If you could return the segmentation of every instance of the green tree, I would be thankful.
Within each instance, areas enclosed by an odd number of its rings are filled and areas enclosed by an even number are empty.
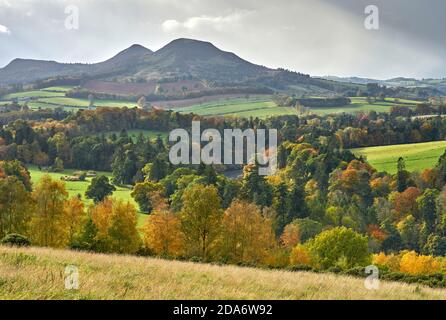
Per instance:
[[[328,268],[336,266],[347,268],[351,268],[357,266],[365,266],[371,262],[371,256],[368,250],[368,238],[359,234],[350,229],[343,227],[338,227],[323,232],[308,242],[308,247],[312,256],[322,268]]]
[[[428,237],[424,250],[427,254],[434,256],[445,256],[446,254],[446,238],[435,234],[432,234]]]
[[[101,175],[103,176],[98,176],[94,178],[93,179],[90,185],[89,185],[85,194],[87,198],[92,199],[93,199],[95,203],[101,202],[103,200],[108,196],[110,196],[116,189],[114,186],[109,183],[109,178],[105,176]]]
[[[404,157],[400,157],[398,160],[397,165],[397,172],[396,176],[397,182],[397,188],[398,192],[402,192],[406,190],[408,186],[409,173],[406,170]]]
[[[183,207],[181,213],[182,227],[188,249],[190,255],[198,256],[205,260],[207,259],[210,251],[217,236],[222,216],[220,201],[217,190],[214,186],[205,186],[197,184],[186,189],[182,195]]]
[[[151,198],[151,193],[158,191],[162,191],[163,189],[162,184],[156,183],[150,181],[146,181],[141,183],[137,183],[134,187],[131,195],[139,205],[140,211],[147,213],[151,212],[153,208]]]
[[[429,233],[433,233],[435,231],[437,216],[437,205],[436,201],[440,191],[433,189],[426,189],[421,196],[417,198],[417,203],[421,217],[426,224],[426,226],[428,229]]]
[[[23,234],[27,234],[28,224],[30,220],[32,211],[32,199],[30,194],[26,189],[21,181],[15,176],[10,176],[0,180],[0,238],[2,238],[8,234],[14,233]]]

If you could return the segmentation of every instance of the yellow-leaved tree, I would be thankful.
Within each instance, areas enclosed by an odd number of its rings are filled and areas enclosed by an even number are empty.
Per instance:
[[[182,228],[185,238],[187,252],[189,256],[196,256],[206,260],[218,234],[220,224],[222,216],[220,206],[221,201],[218,195],[217,189],[213,186],[204,186],[200,184],[196,184],[185,189],[182,198],[183,206],[181,213]]]
[[[83,223],[85,223],[86,215],[84,208],[84,204],[79,197],[72,197],[66,201],[65,206],[65,213],[67,229],[68,235],[68,240],[71,244],[77,235],[78,235],[82,228]]]
[[[37,185],[33,193],[33,197],[35,204],[35,210],[31,222],[31,231],[30,233],[32,242],[37,245],[55,247],[63,247],[67,245],[68,241],[68,232],[64,207],[68,197],[64,182],[50,179],[52,178],[48,175],[44,175]]]
[[[260,208],[254,204],[238,200],[234,200],[228,209],[224,212],[221,231],[218,243],[219,255],[225,260],[233,263],[244,262],[244,263],[261,264],[265,262],[268,257],[269,251],[274,248],[276,243],[273,228],[273,223],[272,219],[262,214]]]
[[[90,216],[97,229],[96,238],[99,250],[106,252],[129,253],[134,253],[139,249],[140,243],[140,239],[137,227],[137,212],[135,206],[129,202],[123,202],[123,201],[110,198],[106,198],[101,202],[90,208]]]
[[[163,199],[158,191],[151,194],[150,198],[153,208],[152,214],[147,219],[147,221],[141,229],[143,235],[143,239],[145,247],[151,250],[157,255],[174,257],[181,256],[184,251],[184,236],[182,232],[180,216],[172,211],[169,207],[164,198]]]

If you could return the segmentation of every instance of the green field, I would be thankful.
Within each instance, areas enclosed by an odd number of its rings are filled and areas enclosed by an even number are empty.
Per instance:
[[[184,113],[194,113],[203,116],[228,116],[251,117],[266,118],[270,116],[283,115],[296,115],[297,113],[295,109],[287,107],[278,107],[271,99],[229,99],[227,100],[220,100],[208,103],[199,104],[193,106],[180,108],[175,110]]]
[[[135,142],[141,132],[145,138],[150,138],[151,140],[156,139],[159,135],[163,139],[167,138],[169,134],[166,132],[159,131],[153,130],[149,130],[136,129],[132,130],[127,130],[127,132],[128,136],[132,138]],[[100,133],[97,135],[101,135],[103,134],[107,137],[108,137],[113,134],[119,136],[120,132],[121,131],[111,131],[109,132]]]
[[[20,104],[27,102],[29,107],[32,109],[37,109],[56,108],[60,107],[66,110],[75,110],[84,108],[87,108],[90,104],[88,99],[84,99],[70,98],[65,96],[65,93],[72,89],[72,86],[59,86],[55,87],[50,87],[39,90],[28,91],[13,93],[1,97],[2,102],[0,104],[10,103],[11,99],[18,99]],[[136,106],[136,103],[132,101],[110,100],[95,100],[94,105],[96,107],[125,107],[123,106],[132,107]]]
[[[80,194],[86,205],[92,204],[92,200],[86,199],[85,194],[86,191],[91,182],[91,178],[87,178],[86,181],[72,182],[65,182],[66,189],[68,192],[70,197]],[[73,175],[76,170],[66,170],[61,173],[49,173],[44,171],[40,171],[37,167],[33,166],[29,166],[28,169],[30,172],[32,181],[35,186],[40,179],[41,179],[43,175],[48,174],[55,180],[60,180],[61,177]],[[138,209],[138,207],[134,200],[130,195],[131,191],[130,189],[116,186],[116,190],[113,194],[112,197],[133,203]],[[138,219],[138,224],[141,225],[145,220],[147,216],[143,214],[139,214]],[[100,175],[105,175],[111,179],[111,172],[96,172]]]
[[[410,100],[400,99],[396,102],[394,98],[386,98],[385,101],[380,101],[369,103],[365,97],[351,97],[352,104],[343,107],[333,108],[311,108],[312,112],[317,114],[322,115],[337,113],[351,113],[360,111],[363,112],[368,112],[372,111],[381,112],[389,112],[392,106],[415,107],[419,101],[414,101]]]
[[[194,113],[203,116],[234,116],[247,118],[252,117],[265,118],[273,116],[286,115],[298,115],[296,109],[289,107],[279,107],[269,98],[254,96],[246,99],[242,98],[222,99],[206,103],[198,104],[187,107],[177,108],[174,110],[184,113]],[[69,98],[65,96],[65,93],[73,88],[72,86],[62,86],[58,87],[50,87],[39,90],[20,92],[9,94],[1,97],[0,105],[8,103],[13,99],[18,99],[20,104],[26,101],[31,109],[62,108],[68,111],[74,111],[87,108],[90,103],[88,99]],[[352,103],[343,107],[331,108],[310,108],[310,112],[320,115],[339,113],[367,112],[371,111],[382,112],[387,112],[395,105],[414,108],[418,102],[416,101],[402,99],[386,98],[385,101],[380,101],[369,103],[365,97],[351,97]],[[94,107],[127,107],[131,108],[136,106],[136,102],[132,101],[110,100],[97,100],[94,101]]]
[[[412,144],[384,146],[363,148],[353,149],[352,152],[359,157],[361,155],[366,157],[368,162],[379,171],[386,171],[390,173],[395,173],[397,170],[397,160],[401,157],[405,158],[406,168],[409,171],[421,171],[424,169],[434,167],[438,161],[439,157],[446,151],[446,141],[441,141],[437,142],[433,142]]]

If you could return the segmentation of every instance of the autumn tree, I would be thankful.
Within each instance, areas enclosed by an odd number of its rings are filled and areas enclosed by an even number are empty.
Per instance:
[[[139,235],[137,229],[137,212],[135,207],[129,202],[124,202],[121,200],[116,200],[111,198],[107,198],[101,202],[90,208],[90,214],[93,222],[97,230],[95,238],[97,248],[102,251],[107,252],[130,253],[135,253],[139,247]]]
[[[205,260],[208,258],[211,249],[218,234],[221,218],[220,199],[217,190],[214,186],[204,186],[200,184],[196,184],[191,186],[185,190],[182,196],[183,207],[181,211],[182,229],[185,236],[188,251],[189,255],[198,256]]]
[[[181,229],[181,220],[179,215],[170,210],[164,198],[160,197],[160,193],[151,193],[151,202],[154,207],[152,214],[148,218],[141,230],[145,246],[158,255],[165,256],[176,257],[182,255],[184,251],[184,236]]]
[[[290,249],[300,243],[300,233],[298,225],[294,224],[288,224],[284,229],[284,231],[280,238],[280,240],[282,244],[285,248]]]
[[[222,259],[234,263],[242,262],[246,263],[259,264],[263,263],[268,255],[268,251],[275,245],[275,237],[272,223],[272,219],[263,215],[259,207],[253,204],[238,200],[235,200],[223,215],[221,231],[218,243],[219,254]]]
[[[15,176],[11,176],[0,179],[0,238],[12,233],[27,234],[28,228],[28,224],[30,220],[32,212],[32,199],[30,193],[25,188],[22,182]]]
[[[33,193],[33,197],[35,204],[35,209],[31,224],[31,238],[33,243],[41,246],[62,247],[66,245],[68,241],[68,232],[65,213],[65,205],[68,197],[68,193],[65,188],[65,184],[60,181],[52,180],[49,175],[44,175],[41,179]]]
[[[80,233],[82,226],[86,218],[86,214],[84,209],[84,205],[82,201],[79,197],[72,197],[66,201],[64,208],[65,210],[65,222],[67,227],[68,235],[68,240],[70,244],[74,241],[75,237]]]

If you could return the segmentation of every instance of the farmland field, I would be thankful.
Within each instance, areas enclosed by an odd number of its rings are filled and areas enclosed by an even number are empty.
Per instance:
[[[352,152],[359,157],[361,155],[366,157],[368,162],[379,171],[386,171],[390,173],[395,173],[397,169],[397,160],[401,157],[405,158],[406,168],[409,171],[420,171],[424,169],[434,167],[440,156],[446,151],[446,141],[439,141],[433,142],[399,145],[384,146],[363,148],[353,149]]]
[[[135,129],[133,130],[127,130],[127,132],[128,136],[132,138],[135,142],[141,132],[145,138],[150,138],[151,140],[155,139],[159,136],[163,139],[167,138],[169,133],[160,131],[152,130],[145,130]],[[119,136],[120,132],[121,131],[109,131],[111,132],[106,132],[98,134],[98,135],[102,135],[103,134],[107,137],[113,134],[115,134]]]
[[[311,108],[311,112],[321,115],[336,113],[349,113],[361,111],[364,112],[374,111],[379,112],[389,112],[392,106],[415,107],[418,101],[406,100],[402,99],[398,100],[391,98],[386,98],[385,101],[380,101],[369,103],[365,97],[350,97],[352,103],[343,107],[333,108]]]
[[[86,198],[85,193],[87,189],[91,182],[91,178],[87,178],[86,181],[79,181],[73,182],[69,181],[65,182],[66,189],[70,197],[80,194],[86,205],[92,204],[92,200]],[[33,184],[36,185],[43,175],[48,174],[55,180],[60,180],[61,177],[73,175],[76,170],[65,170],[61,173],[55,173],[53,172],[49,173],[44,171],[40,171],[37,167],[33,166],[29,166],[28,169],[30,173]],[[138,207],[134,200],[130,195],[131,191],[130,189],[116,186],[116,190],[111,197],[125,201],[128,201],[135,205],[137,209]],[[140,226],[144,221],[147,216],[143,214],[139,214],[138,220]],[[105,175],[111,179],[112,176],[110,172],[96,172],[100,175]]]
[[[204,99],[216,99],[210,102],[197,103],[201,99],[194,99],[177,101],[175,100],[168,103],[173,104],[177,103],[187,106],[173,108],[173,110],[185,113],[194,113],[203,116],[224,116],[251,117],[266,118],[271,116],[288,115],[297,115],[298,113],[294,108],[288,107],[279,107],[273,102],[270,96],[253,96],[248,98],[236,97],[229,97],[218,96],[201,98]],[[58,87],[50,87],[39,90],[20,92],[9,94],[2,97],[0,104],[4,104],[13,99],[18,99],[20,104],[27,100],[29,108],[36,109],[54,108],[61,107],[68,111],[74,111],[87,108],[90,104],[88,99],[83,99],[66,97],[65,93],[74,87],[71,86],[62,86]],[[407,107],[415,107],[418,102],[410,100],[387,98],[383,101],[378,101],[369,103],[365,97],[351,97],[352,103],[343,107],[331,108],[311,108],[310,112],[320,115],[336,113],[351,113],[360,111],[365,112],[373,111],[382,112],[387,112],[395,105]],[[95,107],[136,107],[136,101],[109,100],[101,100],[97,99],[93,102]],[[188,107],[187,103],[195,103]]]
[[[203,116],[226,116],[253,117],[266,118],[270,116],[283,115],[287,114],[290,115],[296,115],[297,113],[295,109],[288,107],[278,107],[271,99],[230,99],[226,100],[222,100],[175,109],[177,111],[184,113],[194,113]]]
[[[0,246],[0,272],[1,276],[0,299],[17,299],[58,300],[62,299],[79,300],[124,299],[140,300],[167,299],[196,299],[235,300],[244,299],[302,300],[309,299],[360,300],[371,299],[394,300],[419,300],[446,299],[446,289],[434,289],[418,285],[381,281],[379,290],[366,290],[363,279],[330,274],[303,272],[295,272],[203,264],[130,256],[97,254],[45,248],[13,248]],[[79,276],[79,290],[66,290],[64,284],[64,269],[69,265],[78,267]]]

